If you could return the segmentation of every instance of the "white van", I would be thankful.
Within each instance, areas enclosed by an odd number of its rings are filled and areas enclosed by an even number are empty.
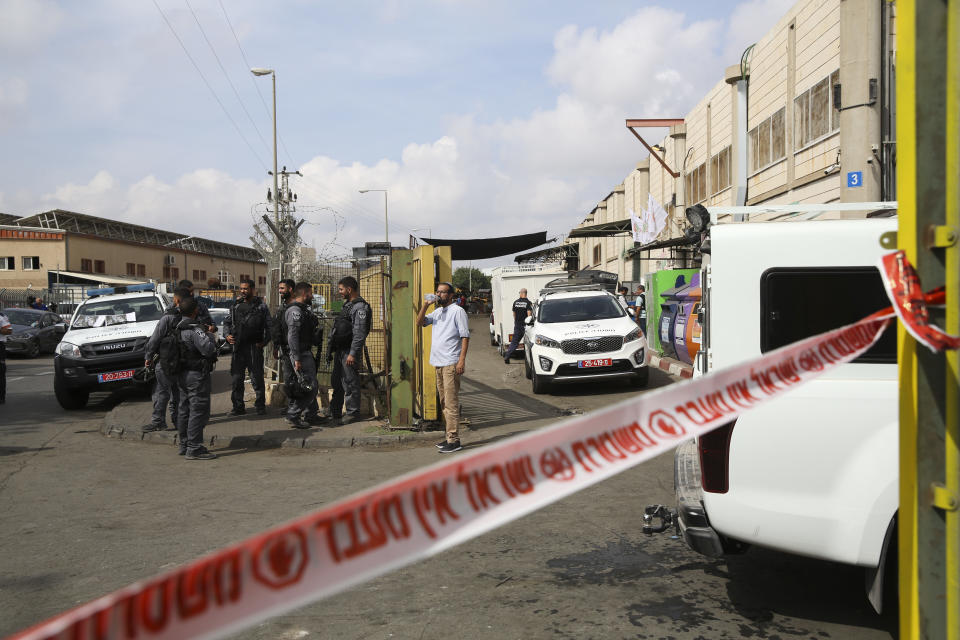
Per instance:
[[[891,327],[865,355],[741,416],[737,421],[678,448],[675,457],[675,479],[679,526],[687,545],[710,556],[742,551],[752,545],[866,568],[871,603],[880,611],[886,550],[895,540],[893,534],[898,502],[898,402],[895,328]],[[704,297],[704,340],[702,361],[707,371],[729,367],[806,337],[848,324],[889,305],[876,265],[882,253],[881,234],[896,231],[896,218],[723,224],[710,227],[711,254],[702,274]]]
[[[527,264],[496,267],[491,272],[491,314],[490,329],[492,346],[497,346],[502,357],[513,338],[514,321],[511,304],[519,297],[519,289],[527,289],[527,297],[532,302],[536,301],[542,288],[549,282],[558,278],[567,278],[567,273],[559,263]],[[516,353],[522,353],[523,343],[521,342]]]

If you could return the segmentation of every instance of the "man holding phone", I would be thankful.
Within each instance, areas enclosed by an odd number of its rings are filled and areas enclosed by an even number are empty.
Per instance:
[[[468,317],[465,310],[454,303],[454,289],[452,284],[443,282],[437,286],[436,295],[427,294],[418,312],[417,325],[421,327],[433,325],[430,364],[436,368],[438,393],[446,430],[445,440],[436,444],[441,453],[452,453],[461,449],[459,426],[459,396],[460,380],[465,370],[465,361],[468,349],[469,339]],[[435,304],[435,310],[427,315],[427,307],[431,304]]]

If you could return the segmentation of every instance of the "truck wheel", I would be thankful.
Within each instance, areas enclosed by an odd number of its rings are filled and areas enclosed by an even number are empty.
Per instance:
[[[631,385],[635,388],[644,388],[648,385],[649,381],[649,367],[643,367],[631,380]]]
[[[490,340],[491,346],[495,346],[494,347],[498,346],[498,345],[495,333],[491,333],[490,336]]]
[[[68,389],[59,379],[55,377],[54,382],[54,388],[56,399],[62,408],[68,410],[76,410],[84,408],[87,404],[89,397],[89,391],[85,390]]]
[[[551,385],[547,376],[543,376],[533,373],[532,380],[532,386],[534,394],[544,394],[549,393]]]
[[[530,364],[528,360],[525,355],[524,360],[524,369],[525,375],[528,380],[533,380],[533,371]]]

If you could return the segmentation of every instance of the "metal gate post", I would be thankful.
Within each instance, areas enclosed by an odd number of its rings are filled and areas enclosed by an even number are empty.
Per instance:
[[[960,333],[960,261],[957,238],[960,227],[960,53],[960,0],[900,0],[897,4],[897,197],[900,204],[898,242],[916,268],[925,289],[947,285],[946,311],[931,309],[931,321],[952,334]],[[960,532],[957,507],[960,482],[958,353],[934,354],[919,346],[900,325],[898,329],[898,357],[900,381],[900,479],[899,539],[900,637],[960,639],[960,563]]]

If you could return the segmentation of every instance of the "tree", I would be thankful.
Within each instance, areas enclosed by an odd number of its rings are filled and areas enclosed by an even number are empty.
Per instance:
[[[490,277],[482,273],[478,268],[458,267],[453,274],[452,280],[455,287],[465,292],[470,291],[475,291],[479,289],[486,289],[490,288]]]

